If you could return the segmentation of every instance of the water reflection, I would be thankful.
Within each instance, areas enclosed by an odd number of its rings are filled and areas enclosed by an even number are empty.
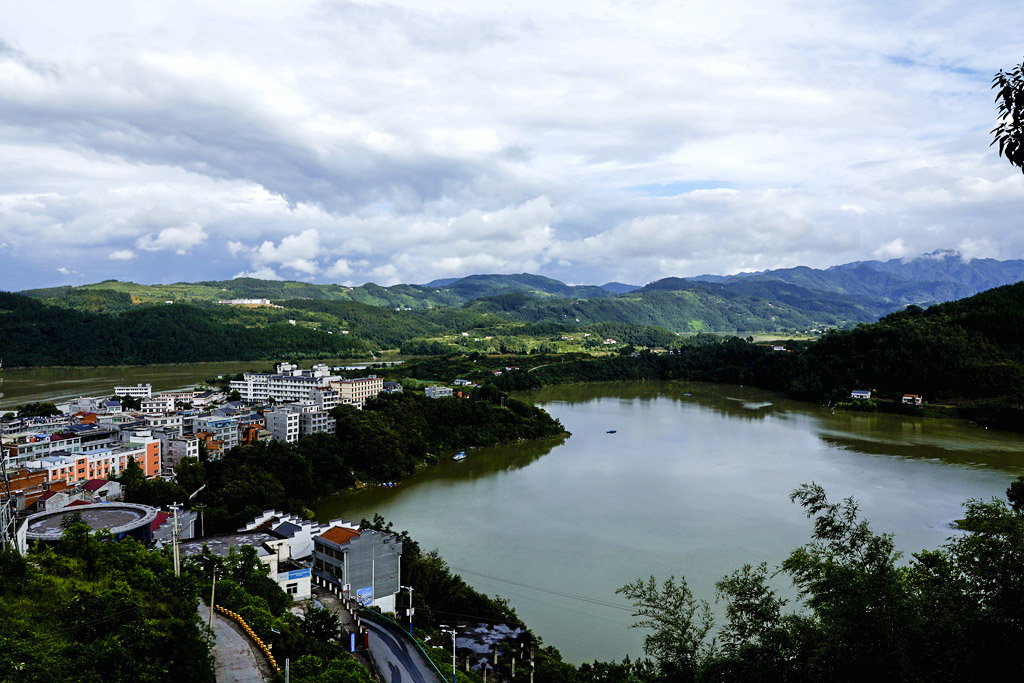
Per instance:
[[[603,383],[548,387],[537,391],[520,394],[519,398],[537,404],[583,404],[598,400],[647,403],[656,399],[667,400],[685,409],[706,411],[731,420],[755,422],[772,420],[791,424],[792,428],[801,432],[811,431],[828,447],[871,455],[885,455],[932,460],[958,465],[979,466],[1009,472],[1024,472],[1024,439],[1018,434],[985,429],[962,420],[912,417],[881,413],[864,413],[837,411],[813,403],[798,401],[759,388],[702,383],[643,382],[639,383]]]
[[[317,504],[315,511],[318,519],[331,519],[346,515],[353,505],[370,508],[387,504],[399,496],[408,495],[410,490],[435,486],[449,486],[459,483],[468,483],[524,468],[551,452],[557,446],[562,445],[567,437],[525,442],[467,451],[468,458],[459,462],[451,461],[447,455],[438,465],[425,469],[404,480],[398,487],[370,487],[354,493],[346,493],[328,498]]]

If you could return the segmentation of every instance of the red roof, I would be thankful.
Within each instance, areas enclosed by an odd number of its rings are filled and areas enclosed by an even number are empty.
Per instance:
[[[162,526],[171,516],[171,514],[163,511],[158,511],[155,518],[151,523],[151,532],[154,532]]]
[[[56,491],[52,491],[47,491],[40,495],[37,499],[39,501],[45,501],[57,494]]]
[[[91,502],[82,500],[77,500],[75,501],[70,503],[67,507],[89,505],[91,504]]]
[[[98,479],[92,479],[94,480],[89,480],[83,484],[83,489],[86,491],[95,491],[101,488],[108,483],[108,480]]]
[[[339,545],[347,543],[360,535],[360,531],[347,528],[339,527],[333,527],[319,536],[322,538]]]

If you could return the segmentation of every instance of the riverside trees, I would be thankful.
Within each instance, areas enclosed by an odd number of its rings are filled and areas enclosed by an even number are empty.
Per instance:
[[[683,582],[668,581],[660,589],[653,578],[626,586],[621,591],[634,602],[640,626],[650,629],[644,647],[655,663],[639,681],[672,681],[982,681],[1024,671],[1017,649],[1024,636],[1024,511],[1012,509],[1005,500],[967,501],[964,527],[972,530],[953,538],[938,550],[917,552],[904,564],[889,534],[876,534],[860,516],[854,500],[831,503],[820,486],[812,484],[799,487],[792,497],[815,523],[810,543],[793,551],[775,573],[790,577],[799,597],[799,609],[784,612],[786,602],[767,584],[772,575],[765,565],[744,567],[717,583],[719,599],[726,604],[726,621],[715,640],[709,639],[708,606],[695,601]],[[582,680],[595,683],[606,679],[590,676]]]

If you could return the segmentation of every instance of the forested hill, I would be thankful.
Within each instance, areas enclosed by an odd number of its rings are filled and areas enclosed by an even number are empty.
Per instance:
[[[711,381],[753,385],[785,392],[795,397],[819,401],[846,402],[852,389],[869,389],[884,403],[857,407],[870,408],[898,402],[904,393],[921,394],[930,405],[950,404],[952,413],[1004,428],[1024,431],[1024,283],[999,287],[965,299],[923,309],[913,307],[851,330],[829,332],[813,343],[791,343],[789,352],[773,350],[772,345],[703,335],[684,341],[673,354],[655,354],[553,363],[530,373],[509,373],[494,380],[503,389],[522,389],[563,382],[661,379]]]
[[[820,269],[809,268],[804,266],[728,276],[705,275],[690,279],[727,284],[759,281],[766,282],[773,281],[789,283],[820,292],[834,293],[884,302],[895,308],[910,304],[927,304],[954,300],[996,287],[1024,280],[1024,260],[965,259],[958,252],[945,250],[906,259],[894,259],[886,261],[861,261]]]

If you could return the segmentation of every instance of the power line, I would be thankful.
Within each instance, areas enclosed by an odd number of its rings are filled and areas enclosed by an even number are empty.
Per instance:
[[[569,593],[500,577],[453,566],[452,569],[458,572],[477,576],[504,583],[584,602],[597,605],[626,611],[632,613],[635,611],[633,607],[621,604]]]

